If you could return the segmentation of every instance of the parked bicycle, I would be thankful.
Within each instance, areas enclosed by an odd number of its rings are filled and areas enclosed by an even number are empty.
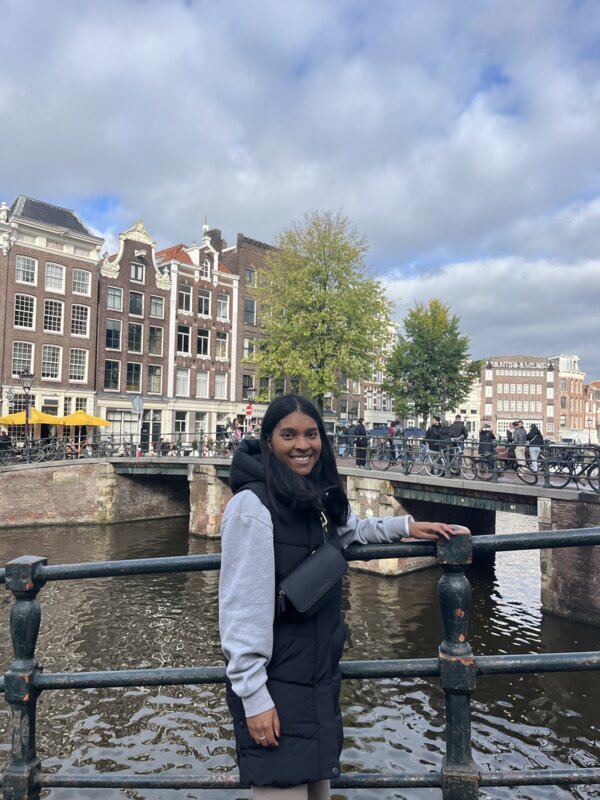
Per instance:
[[[477,469],[475,459],[471,456],[465,455],[459,446],[457,441],[453,440],[448,446],[444,446],[438,451],[430,451],[425,458],[424,467],[427,474],[433,477],[462,477],[468,480],[473,480],[477,475]]]

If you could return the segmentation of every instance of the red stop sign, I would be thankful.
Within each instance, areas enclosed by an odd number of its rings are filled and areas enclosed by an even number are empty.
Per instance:
[[[253,406],[250,404],[248,404],[245,409],[246,416],[251,417],[253,413]]]

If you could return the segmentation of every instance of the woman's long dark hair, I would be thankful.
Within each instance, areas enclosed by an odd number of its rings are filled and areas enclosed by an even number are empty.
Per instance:
[[[325,510],[330,521],[337,525],[345,524],[349,511],[348,501],[339,475],[332,447],[326,434],[322,418],[315,406],[307,399],[297,394],[287,394],[278,397],[269,404],[262,422],[260,439],[267,486],[271,502],[275,510],[283,506],[288,508]],[[273,455],[270,444],[274,429],[281,420],[296,411],[306,414],[316,422],[321,442],[321,454],[315,466],[309,475],[305,477],[293,471]]]

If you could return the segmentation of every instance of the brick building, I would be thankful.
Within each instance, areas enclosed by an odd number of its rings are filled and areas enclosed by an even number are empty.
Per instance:
[[[169,326],[172,312],[170,300],[172,283],[170,274],[156,259],[155,244],[141,221],[137,221],[129,230],[121,234],[118,254],[109,257],[106,253],[99,265],[99,298],[96,381],[98,414],[111,422],[110,432],[118,436],[135,435],[141,430],[144,444],[150,439],[157,440],[165,429],[169,430],[170,421],[167,416],[168,390]]]
[[[30,397],[32,407],[60,417],[82,408],[92,414],[95,410],[95,339],[97,324],[97,293],[96,266],[103,240],[93,235],[74,212],[24,196],[18,196],[10,208],[4,202],[0,207],[0,279],[3,285],[2,313],[0,319],[0,364],[3,414],[24,409],[24,399],[19,376],[27,368],[35,375]],[[35,435],[49,435],[48,426],[36,426]]]

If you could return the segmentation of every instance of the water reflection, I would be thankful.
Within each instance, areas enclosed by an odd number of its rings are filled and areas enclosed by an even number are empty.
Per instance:
[[[208,665],[221,662],[217,628],[217,572],[118,578],[49,584],[40,594],[43,617],[38,652],[46,671]],[[235,769],[229,718],[220,686],[181,687],[45,692],[39,702],[39,751],[48,770],[152,773],[168,770],[223,773]],[[479,677],[473,710],[473,737],[481,770],[596,765],[600,751],[600,738],[595,710],[600,706],[600,692],[594,672],[567,675]],[[425,771],[438,769],[443,749],[443,696],[434,680],[345,681],[342,692],[346,724],[344,769],[358,771]],[[598,630],[540,614],[538,553],[499,554],[495,568],[473,573],[473,620],[471,639],[476,654],[597,649]],[[393,580],[353,572],[346,588],[344,603],[349,632],[347,659],[434,656],[442,634],[436,599],[438,573],[435,568]],[[187,538],[187,520],[99,527],[33,529],[4,535],[0,543],[1,563],[26,552],[44,555],[53,563],[177,555],[217,550],[218,542]],[[55,790],[45,795],[55,800],[132,797],[141,800],[178,800],[203,796],[219,800],[248,797],[246,791]],[[482,798],[591,798],[595,788],[530,787],[525,789],[488,789]],[[5,666],[10,660],[7,615],[10,598],[4,595],[0,655]],[[438,790],[387,790],[385,798],[441,798]],[[0,704],[0,748],[6,762],[8,721],[7,708]],[[337,792],[335,798],[381,800],[382,791]]]

